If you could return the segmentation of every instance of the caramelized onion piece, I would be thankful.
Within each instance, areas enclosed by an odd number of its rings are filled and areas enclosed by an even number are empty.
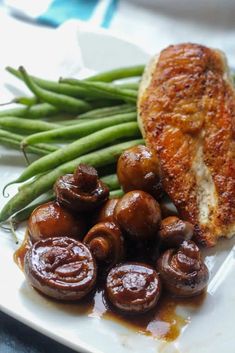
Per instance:
[[[91,228],[85,237],[83,241],[89,248],[96,259],[99,261],[105,262],[113,265],[119,262],[123,258],[124,250],[124,242],[123,237],[121,231],[117,225],[113,222],[100,222]]]
[[[106,285],[106,290],[107,296],[112,304],[117,308],[128,313],[140,313],[145,312],[153,308],[156,304],[160,296],[161,290],[161,284],[160,279],[156,271],[150,266],[140,263],[129,263],[118,265],[111,270],[108,275]]]
[[[82,238],[86,232],[86,223],[84,217],[77,215],[76,217],[59,204],[55,202],[48,202],[37,207],[32,213],[28,221],[28,228],[30,237],[33,242],[47,238],[54,237],[67,236],[78,239]]]
[[[143,145],[138,145],[128,149],[123,152],[119,158],[117,166],[117,173],[119,181],[124,191],[126,192],[134,190],[141,190],[149,193],[155,198],[159,200],[163,195],[163,191],[161,182],[160,177],[160,164],[157,156],[152,153],[149,148]]]
[[[36,242],[26,253],[24,267],[26,278],[32,286],[48,296],[54,298],[67,301],[80,299],[90,292],[96,282],[96,277],[97,273],[96,268],[96,264],[90,251],[85,245],[80,242],[70,238],[64,237],[59,237],[55,238],[50,238]]]
[[[209,273],[207,268],[203,261],[202,262],[200,251],[196,244],[192,241],[184,241],[178,250],[173,249],[169,249],[161,255],[157,262],[157,268],[160,274],[160,276],[166,289],[174,295],[181,297],[189,297],[194,296],[200,294],[204,290],[207,285],[209,278]]]
[[[161,215],[160,208],[158,203],[152,196],[147,193],[143,191],[135,190],[127,193],[120,199],[115,208],[114,215],[117,222],[123,230],[127,232],[132,238],[137,239],[150,239],[154,237],[157,233],[161,219]]]
[[[97,209],[100,206],[108,199],[109,195],[109,190],[107,186],[98,178],[97,171],[93,167],[82,164],[80,164],[75,171],[74,174],[67,174],[59,178],[55,184],[54,188],[58,202],[62,205],[74,211],[85,212]]]
[[[177,217],[171,216],[173,217],[168,217],[161,221],[159,235],[163,245],[167,247],[179,247],[184,240],[188,240],[192,239],[194,227],[191,223],[182,220]]]

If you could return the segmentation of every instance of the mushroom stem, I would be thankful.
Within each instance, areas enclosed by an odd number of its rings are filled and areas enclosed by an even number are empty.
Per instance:
[[[110,251],[110,243],[105,239],[101,236],[96,238],[95,238],[90,242],[89,246],[91,251],[97,260],[103,261],[108,258]]]

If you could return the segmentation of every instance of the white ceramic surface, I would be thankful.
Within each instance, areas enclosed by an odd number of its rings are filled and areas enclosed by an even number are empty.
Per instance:
[[[235,239],[223,241],[215,248],[205,252],[207,263],[211,274],[207,297],[202,306],[198,309],[182,308],[177,308],[189,321],[178,339],[170,344],[128,329],[120,324],[108,320],[102,319],[95,315],[89,316],[76,313],[69,305],[60,305],[41,296],[25,282],[24,276],[13,261],[13,253],[17,249],[9,232],[0,229],[0,309],[39,331],[80,352],[105,353],[144,353],[219,353],[223,352],[230,353],[235,353],[234,321],[235,315]],[[77,23],[73,22],[65,25],[56,32],[50,32],[43,45],[54,45],[57,57],[47,53],[43,60],[38,60],[38,52],[28,51],[25,56],[20,55],[20,63],[15,56],[10,63],[15,65],[28,64],[33,73],[53,77],[72,74],[82,76],[88,71],[92,72],[127,65],[145,63],[148,59],[148,55],[139,48],[110,34],[103,31],[96,32],[92,29],[84,27],[79,29]],[[24,167],[24,159],[17,153],[1,147],[0,152],[0,192],[6,182],[17,177]],[[7,97],[11,97],[15,92],[22,91],[23,87],[6,75],[0,83]],[[0,202],[1,208],[7,200],[1,196]],[[17,232],[21,240],[23,236],[24,228]],[[65,44],[66,50],[61,50],[61,43]],[[10,189],[11,195],[16,191],[15,187]],[[3,84],[11,82],[7,87]],[[48,59],[48,65],[44,64]]]

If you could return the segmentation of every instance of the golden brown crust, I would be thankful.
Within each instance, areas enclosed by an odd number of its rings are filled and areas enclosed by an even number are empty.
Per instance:
[[[220,236],[231,236],[235,230],[235,143],[233,134],[235,121],[235,92],[227,76],[226,65],[223,55],[219,52],[200,45],[187,43],[171,46],[162,51],[156,64],[150,84],[139,97],[139,115],[145,134],[148,147],[157,152],[160,159],[163,179],[164,188],[172,199],[179,211],[181,216],[195,225],[196,241],[208,246],[214,245]]]

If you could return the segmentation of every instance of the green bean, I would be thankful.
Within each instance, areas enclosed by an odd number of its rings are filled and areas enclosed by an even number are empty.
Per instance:
[[[44,89],[37,85],[29,76],[26,71],[23,67],[20,67],[19,70],[21,73],[24,81],[28,87],[37,97],[43,101],[53,105],[54,106],[66,112],[75,113],[83,112],[91,109],[91,105],[84,101],[62,94],[55,93]]]
[[[135,105],[127,104],[123,104],[121,105],[117,105],[113,107],[107,107],[103,108],[95,109],[83,114],[79,115],[76,118],[69,120],[59,122],[63,125],[73,125],[77,123],[83,122],[83,120],[88,122],[89,120],[94,119],[110,117],[117,115],[123,114],[132,113],[136,112],[136,108]]]
[[[38,98],[34,96],[30,97],[26,96],[20,96],[22,97],[17,97],[11,102],[14,103],[25,105],[30,107],[34,105],[38,104]]]
[[[124,194],[123,190],[119,189],[115,190],[114,190],[110,192],[110,198],[118,198],[123,196]]]
[[[0,139],[2,138],[8,140],[14,141],[18,143],[17,146],[21,147],[20,146],[21,142],[23,138],[23,136],[18,134],[13,133],[8,131],[2,130],[0,128]],[[36,145],[33,147],[47,151],[48,153],[53,152],[59,149],[58,148],[58,147],[54,145],[49,144],[45,144],[41,143]]]
[[[0,213],[0,223],[5,221],[14,214],[25,207],[38,197],[44,193],[51,189],[58,177],[67,173],[72,173],[79,163],[85,163],[91,165],[95,167],[101,167],[110,164],[114,163],[123,151],[135,145],[145,142],[141,139],[138,140],[130,141],[108,147],[82,156],[59,166],[35,181],[35,183],[27,188],[25,188],[19,192],[11,199],[8,202],[3,208]]]
[[[72,86],[68,84],[63,84],[53,81],[43,79],[30,75],[30,78],[38,85],[42,88],[50,91],[75,97],[80,97],[87,98],[88,94],[92,98],[92,93],[84,88]],[[141,76],[145,67],[141,65],[142,66],[137,66],[125,68],[118,69],[92,76],[86,79],[86,81],[92,81],[111,82],[118,79],[132,77],[137,76]],[[21,72],[11,67],[6,67],[6,70],[18,78],[22,80],[22,76]],[[126,85],[126,88],[137,89],[136,85],[123,83],[123,89]],[[96,97],[95,93],[93,97]]]
[[[53,201],[55,198],[55,196],[52,191],[42,196],[38,201],[31,204],[22,210],[18,212],[12,217],[10,221],[12,222],[14,229],[16,229],[18,225],[22,222],[27,220],[30,216],[33,211],[39,206],[50,201]]]
[[[17,150],[21,151],[21,149],[20,142],[18,142],[9,138],[4,137],[0,137],[0,144],[13,148]],[[29,146],[26,148],[26,152],[33,153],[37,155],[42,156],[46,155],[50,153],[49,151],[41,148],[39,148],[36,146]]]
[[[110,190],[114,190],[119,188],[120,187],[117,176],[116,174],[112,174],[101,178],[102,181],[108,186]]]
[[[80,123],[77,125],[67,126],[54,129],[49,131],[41,132],[31,135],[27,137],[22,140],[22,145],[32,145],[41,142],[62,141],[69,140],[74,138],[78,139],[80,137],[86,136],[99,130],[112,126],[121,124],[127,122],[136,121],[137,119],[136,113],[131,113],[127,114],[122,114],[111,117],[104,118],[100,119],[96,119],[88,122]]]
[[[129,137],[135,137],[140,135],[140,131],[136,122],[131,122],[112,127],[109,127],[104,129],[82,138],[54,152],[47,156],[43,157],[29,165],[16,180],[9,183],[5,186],[4,190],[9,185],[14,183],[18,183],[23,182],[36,175],[47,171],[54,168],[63,163],[67,161],[71,160],[91,151],[106,145],[114,141],[115,139]]]
[[[15,108],[0,111],[0,118],[8,116],[15,116],[24,118],[29,119],[27,118],[33,119],[44,118],[50,116],[56,115],[58,113],[58,109],[55,107],[47,103],[42,103],[30,107],[26,106]]]
[[[43,79],[30,75],[31,80],[39,86],[44,89],[48,91],[51,91],[56,93],[65,95],[73,97],[90,98],[95,98],[98,96],[97,95],[91,92],[90,92],[86,89],[69,85],[67,84],[63,84],[53,81]],[[6,70],[18,78],[22,80],[23,78],[21,72],[11,67],[7,67]]]
[[[51,123],[48,122],[29,119],[21,119],[18,117],[7,117],[3,118],[3,116],[0,120],[0,127],[6,129],[16,131],[33,133],[37,132],[46,131],[53,129],[60,128],[60,125]]]
[[[111,82],[119,79],[131,77],[140,76],[143,74],[144,68],[146,66],[142,65],[137,65],[139,66],[125,67],[116,69],[108,71],[95,75],[92,76],[86,79],[86,81],[94,81]]]
[[[125,83],[117,84],[117,87],[122,88],[124,88],[134,90],[138,90],[139,88],[139,82],[129,82]]]
[[[85,122],[86,123],[91,122],[91,120],[89,119],[80,119],[74,118],[76,119],[71,119],[59,121],[54,122],[57,124],[60,124],[62,126],[68,126],[82,124]]]
[[[76,86],[89,89],[89,91],[93,92],[100,93],[101,96],[105,98],[116,99],[121,99],[129,103],[136,103],[137,97],[137,92],[133,90],[127,89],[118,88],[117,86],[112,85],[112,86],[106,83],[102,82],[91,82],[85,81],[69,78],[65,79],[60,79],[60,82],[65,83],[67,83]]]
[[[113,115],[134,112],[136,111],[136,106],[131,104],[120,104],[122,105],[117,105],[112,107],[108,107],[96,109],[90,111],[79,115],[78,118],[81,119],[87,119],[98,118],[109,117]]]

